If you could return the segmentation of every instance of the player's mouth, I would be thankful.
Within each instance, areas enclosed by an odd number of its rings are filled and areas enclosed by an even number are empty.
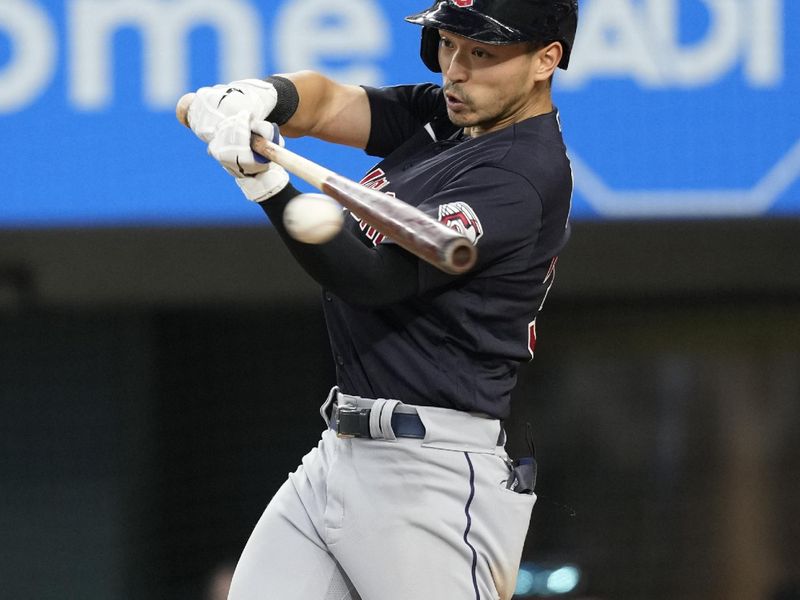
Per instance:
[[[466,103],[460,98],[450,93],[445,94],[446,103],[447,107],[455,112],[457,112],[466,109]]]

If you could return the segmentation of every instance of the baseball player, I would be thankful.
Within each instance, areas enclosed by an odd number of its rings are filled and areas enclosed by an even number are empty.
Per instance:
[[[511,598],[534,501],[535,463],[531,457],[511,461],[504,449],[503,420],[508,417],[519,364],[532,358],[536,341],[536,319],[554,279],[557,256],[567,241],[572,182],[558,117],[550,95],[554,70],[568,66],[577,24],[577,0],[437,0],[432,7],[405,20],[422,27],[421,58],[430,71],[441,72],[441,84],[404,85],[379,89],[339,84],[317,73],[307,71],[199,89],[188,115],[189,124],[250,200],[260,204],[300,265],[319,283],[338,381],[320,410],[327,430],[267,506],[238,562],[229,595],[230,600],[411,600],[482,600]],[[362,184],[404,199],[468,236],[479,248],[477,265],[465,275],[448,275],[423,262],[350,214],[342,231],[325,244],[309,245],[290,239],[282,223],[282,211],[297,192],[280,166],[258,160],[248,147],[251,131],[279,141],[278,125],[287,137],[309,135],[362,149],[381,160],[363,177]]]

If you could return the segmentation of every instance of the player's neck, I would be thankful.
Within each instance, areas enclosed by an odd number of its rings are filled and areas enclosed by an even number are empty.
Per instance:
[[[550,93],[541,94],[534,98],[532,102],[527,106],[525,110],[520,111],[519,115],[515,122],[517,122],[541,115],[551,113],[554,109],[552,99]]]
[[[529,101],[511,114],[502,117],[498,120],[491,123],[484,123],[469,127],[465,127],[463,131],[466,136],[473,137],[478,137],[487,133],[500,130],[520,122],[534,117],[552,112],[554,108],[549,88],[546,92],[536,94],[531,97]]]
[[[539,81],[533,88],[532,92],[526,101],[515,113],[513,122],[519,122],[530,118],[549,113],[553,111],[553,106],[549,82],[545,81]]]

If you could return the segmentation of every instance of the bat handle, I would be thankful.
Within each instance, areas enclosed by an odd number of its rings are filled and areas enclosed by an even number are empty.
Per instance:
[[[251,147],[255,153],[268,160],[275,162],[290,172],[306,181],[316,188],[321,189],[323,182],[335,173],[315,163],[263,138],[254,133],[251,140]],[[196,95],[193,91],[182,96],[177,102],[175,111],[177,120],[186,127],[190,127],[188,120],[188,111]]]
[[[183,95],[178,101],[176,105],[176,119],[187,128],[191,127],[188,121],[188,111],[195,98],[196,94],[194,92],[190,92]]]

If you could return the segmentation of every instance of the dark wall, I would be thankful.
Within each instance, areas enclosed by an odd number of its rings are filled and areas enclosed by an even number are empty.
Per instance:
[[[220,304],[260,304],[309,299],[317,286],[296,266],[274,232],[266,227],[228,229],[119,229],[0,231],[0,306],[11,308],[18,304],[63,307],[187,307]],[[711,294],[800,295],[800,219],[771,220],[577,223],[573,227],[573,238],[561,258],[555,292],[562,298],[660,298],[667,295],[693,297]]]
[[[334,379],[314,284],[296,268],[269,229],[2,232],[0,236],[0,434],[0,527],[4,541],[0,577],[9,598],[201,598],[213,568],[235,558],[267,500],[315,441],[323,425],[316,410]],[[578,224],[571,245],[560,261],[556,286],[541,317],[536,361],[522,368],[511,424],[512,446],[520,446],[526,421],[532,425],[541,466],[538,501],[525,555],[531,561],[574,561],[586,571],[586,594],[609,599],[766,599],[777,586],[799,580],[800,529],[794,514],[800,500],[800,248],[800,222]]]

